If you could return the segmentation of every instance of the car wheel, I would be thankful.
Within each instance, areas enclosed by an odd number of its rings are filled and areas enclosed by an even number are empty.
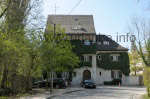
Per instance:
[[[95,89],[96,87],[97,86],[92,87]]]
[[[57,90],[60,86],[58,85],[56,85]]]

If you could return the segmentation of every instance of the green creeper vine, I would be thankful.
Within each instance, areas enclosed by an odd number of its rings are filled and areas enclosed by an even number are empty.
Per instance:
[[[81,58],[83,54],[95,54],[96,52],[96,44],[95,43],[90,45],[84,45],[84,42],[79,40],[73,40],[71,41],[70,41],[73,46],[74,46],[72,50],[74,51],[72,52],[75,52],[78,57]],[[78,67],[77,65],[76,68],[80,68],[85,66],[92,67],[92,63],[90,62],[84,62],[82,59],[81,62],[78,63]]]
[[[75,47],[72,49],[74,53],[75,52],[77,55],[78,56],[82,56],[84,54],[95,54],[96,52],[96,43],[89,45],[84,45],[84,42],[82,41],[77,40],[73,40],[72,39],[71,44]]]
[[[129,59],[128,54],[127,52],[114,52],[110,53],[98,53],[98,55],[96,56],[101,55],[101,59],[100,61],[97,56],[97,65],[99,68],[102,68],[106,70],[122,70],[122,71],[125,75],[129,75],[130,71]],[[121,58],[119,61],[112,61],[110,58],[110,54],[120,54]]]

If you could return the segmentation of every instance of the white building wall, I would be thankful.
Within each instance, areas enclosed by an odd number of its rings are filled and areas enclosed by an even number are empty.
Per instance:
[[[127,81],[126,85],[139,85],[139,76],[129,76],[127,77]]]
[[[97,68],[96,59],[96,55],[92,55],[92,70],[91,75],[92,79],[96,82],[94,83],[97,83]]]
[[[72,85],[80,85],[83,78],[83,74],[84,70],[89,70],[91,73],[91,78],[92,76],[92,68],[88,67],[81,67],[83,68],[75,69],[74,72],[76,72],[76,77],[73,77],[72,81]]]
[[[112,78],[111,77],[111,70],[106,70],[99,68],[97,68],[97,84],[100,85],[98,84],[103,84],[104,81],[111,81],[114,79]],[[122,75],[122,85],[125,85],[127,82],[127,76],[123,74]],[[100,74],[101,71],[101,76]],[[117,71],[117,70],[116,69],[116,71]]]
[[[105,70],[101,68],[97,68],[96,59],[96,55],[91,54],[92,58],[92,67],[85,67],[87,66],[84,67],[75,69],[74,72],[76,72],[76,77],[73,77],[72,81],[72,85],[80,85],[83,78],[83,73],[85,70],[89,70],[91,73],[91,79],[93,79],[97,85],[103,84],[104,81],[112,81],[111,74],[111,70]],[[123,74],[122,75],[122,85],[127,85],[128,81],[129,83],[129,78],[127,78],[127,76]],[[101,71],[101,76],[100,74]]]

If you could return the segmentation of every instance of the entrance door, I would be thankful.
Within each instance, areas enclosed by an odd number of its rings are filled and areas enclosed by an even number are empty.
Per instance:
[[[83,73],[83,79],[91,79],[91,72],[89,70],[85,70]]]

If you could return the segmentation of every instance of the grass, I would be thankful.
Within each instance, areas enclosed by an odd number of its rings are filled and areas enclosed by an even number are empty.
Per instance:
[[[143,99],[150,99],[150,96],[149,98],[147,94],[144,94],[143,97]]]
[[[8,99],[8,97],[2,96],[0,96],[0,99]]]

